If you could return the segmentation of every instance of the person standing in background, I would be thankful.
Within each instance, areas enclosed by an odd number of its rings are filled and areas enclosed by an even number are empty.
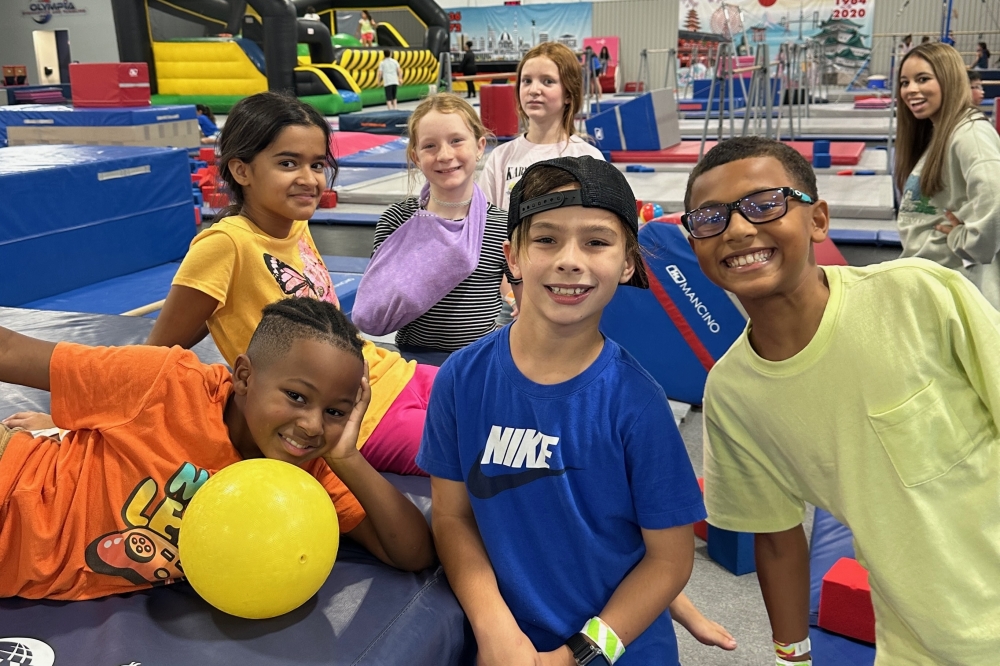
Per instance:
[[[477,74],[477,68],[475,59],[475,55],[472,48],[473,44],[472,40],[465,43],[464,54],[460,66],[461,73],[466,76],[471,76]],[[476,93],[475,82],[471,80],[467,82],[467,98],[472,98],[476,97]]]
[[[379,66],[379,77],[382,81],[385,91],[386,102],[388,110],[394,110],[398,108],[398,104],[396,94],[398,86],[402,83],[403,74],[399,62],[392,57],[390,49],[383,49],[384,58]]]

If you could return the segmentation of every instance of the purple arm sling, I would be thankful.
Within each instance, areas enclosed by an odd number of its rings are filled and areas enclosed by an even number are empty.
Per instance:
[[[371,335],[385,335],[419,318],[473,273],[478,265],[482,248],[488,203],[481,189],[476,184],[467,217],[461,220],[447,220],[424,209],[429,197],[429,184],[425,184],[420,196],[421,208],[387,237],[373,255],[358,288],[351,317],[360,330]]]

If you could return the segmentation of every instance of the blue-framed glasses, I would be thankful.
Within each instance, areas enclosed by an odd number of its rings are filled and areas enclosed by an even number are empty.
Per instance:
[[[789,186],[757,191],[747,195],[737,201],[726,204],[715,204],[690,211],[681,216],[681,221],[692,237],[700,239],[712,237],[723,233],[729,225],[733,211],[738,210],[751,224],[761,224],[776,220],[785,215],[787,211],[787,199],[790,197],[808,204],[816,203],[813,197]]]

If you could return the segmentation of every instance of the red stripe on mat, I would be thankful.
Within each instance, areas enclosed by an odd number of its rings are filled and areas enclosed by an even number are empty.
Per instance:
[[[697,336],[666,291],[648,264],[644,261],[651,291],[680,333],[706,371],[710,371],[714,364],[714,359],[710,353]]]
[[[346,132],[336,131],[331,133],[330,141],[331,149],[336,160],[361,151],[371,149],[399,139],[399,136],[387,135],[379,135],[361,132]]]

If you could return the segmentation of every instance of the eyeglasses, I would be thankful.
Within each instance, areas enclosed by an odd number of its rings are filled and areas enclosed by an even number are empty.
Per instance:
[[[787,213],[787,199],[790,197],[808,204],[816,203],[812,197],[798,190],[788,187],[778,187],[754,192],[734,202],[726,204],[715,204],[690,211],[681,216],[681,221],[692,237],[700,239],[712,237],[723,233],[729,225],[733,211],[738,210],[746,220],[755,225],[775,221]]]

